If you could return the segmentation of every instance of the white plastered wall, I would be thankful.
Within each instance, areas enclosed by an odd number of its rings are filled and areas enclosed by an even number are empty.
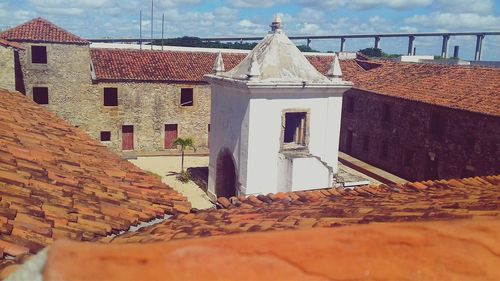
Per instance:
[[[211,120],[209,173],[208,192],[215,196],[215,183],[217,163],[217,157],[222,148],[228,148],[232,153],[232,157],[235,162],[237,186],[240,194],[244,194],[246,185],[246,173],[247,169],[246,161],[248,150],[248,128],[249,98],[247,89],[228,86],[221,87],[220,85],[213,83],[211,97]]]
[[[279,162],[282,126],[282,121],[281,117],[284,110],[292,110],[302,109],[310,111],[309,130],[309,152],[313,155],[319,157],[330,166],[335,174],[337,170],[337,165],[342,99],[343,89],[309,89],[305,88],[269,89],[252,90],[252,97],[250,101],[250,110],[247,171],[246,194],[264,194],[290,190],[283,190],[283,184],[291,179],[280,178],[287,175],[282,172],[290,169],[287,165]],[[304,177],[313,176],[307,173],[301,173],[296,177]],[[301,179],[300,183],[306,183],[307,179]],[[315,183],[305,185],[313,188]],[[325,184],[321,180],[321,185]],[[317,188],[326,186],[318,186]]]

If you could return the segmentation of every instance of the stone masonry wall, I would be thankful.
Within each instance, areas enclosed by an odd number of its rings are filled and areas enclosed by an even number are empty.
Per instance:
[[[91,85],[90,64],[90,50],[88,45],[65,44],[43,43],[23,43],[26,49],[25,51],[20,53],[20,57],[21,67],[23,72],[24,82],[27,97],[33,98],[33,87],[48,87],[49,100],[49,104],[45,106],[67,121],[76,126],[80,126],[89,122],[89,116],[83,108],[82,98],[87,96]],[[31,63],[31,45],[47,46],[47,64],[35,64]]]
[[[15,90],[15,76],[14,51],[13,49],[0,46],[0,88],[8,89],[12,91]]]
[[[424,180],[434,178],[456,178],[475,175],[488,175],[500,173],[500,118],[415,102],[352,89],[344,95],[344,99],[342,116],[340,149],[345,152],[373,165],[409,180]],[[431,122],[432,116],[438,116],[442,123],[442,136],[431,133]],[[384,102],[390,111],[388,121],[382,121]],[[381,157],[382,143],[387,142],[387,158]],[[349,129],[352,133],[352,140],[351,151],[348,150]],[[353,99],[352,113],[348,112],[349,99]]]
[[[199,152],[206,151],[208,132],[208,125],[210,121],[210,86],[203,84],[179,84],[157,83],[98,83],[93,85],[83,102],[86,106],[81,109],[93,121],[82,124],[82,128],[95,138],[99,140],[101,131],[111,131],[111,141],[104,143],[117,152],[122,151],[122,135],[121,131],[122,125],[134,125],[134,150],[137,154],[170,151],[172,149],[164,149],[164,138],[165,124],[178,124],[178,137],[192,137]],[[118,91],[118,106],[103,106],[104,87],[116,87]],[[181,88],[193,88],[194,106],[180,106],[180,96]]]
[[[200,152],[206,151],[208,135],[208,126],[210,118],[210,87],[205,84],[134,83],[121,82],[117,83],[93,83],[91,76],[91,66],[89,45],[39,43],[24,43],[26,50],[20,54],[20,59],[27,96],[33,98],[33,87],[48,87],[49,97],[49,103],[46,107],[73,125],[79,127],[84,130],[92,137],[99,140],[101,131],[111,131],[111,141],[102,143],[118,153],[122,153],[122,125],[134,125],[134,152],[138,154],[145,153],[164,152],[164,124],[178,124],[178,136],[183,137],[192,137]],[[31,45],[41,45],[47,47],[47,64],[31,64]],[[104,96],[103,91],[104,87],[118,87],[118,107],[104,106],[103,101]],[[194,94],[194,105],[190,107],[180,107],[180,88],[193,88]]]

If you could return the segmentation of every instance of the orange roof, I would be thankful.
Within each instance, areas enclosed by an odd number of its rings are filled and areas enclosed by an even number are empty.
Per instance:
[[[91,49],[91,54],[96,76],[98,81],[112,81],[167,82],[200,82],[205,83],[203,76],[212,72],[212,68],[217,55],[216,53],[202,52],[162,51],[138,50],[108,49]],[[246,56],[245,54],[223,54],[224,62],[227,69],[232,68]]]
[[[83,44],[89,44],[89,41],[81,38],[65,30],[42,18],[36,18],[32,20],[7,30],[0,33],[0,38],[18,42],[39,42],[60,43]]]
[[[69,238],[75,240],[92,240],[125,230],[141,221],[148,221],[168,213],[189,212],[190,205],[183,196],[165,185],[157,178],[150,175],[113,153],[78,129],[65,122],[52,113],[18,93],[0,90],[0,246],[5,254],[19,258],[28,253],[35,253],[58,238]]]
[[[446,222],[426,222],[362,225],[332,229],[312,229],[276,232],[256,233],[149,244],[107,245],[59,241],[49,250],[43,274],[45,281],[58,280],[191,280],[500,280],[499,255],[500,247],[500,220],[473,220]]]
[[[383,95],[495,116],[500,116],[500,69],[496,68],[403,63],[373,61],[357,59],[355,60],[342,60],[341,65],[343,73],[343,79],[354,83],[354,88],[360,89]],[[96,75],[98,81],[177,82],[186,81],[204,83],[203,76],[212,72],[212,68],[216,57],[216,53],[181,51],[161,51],[106,49],[92,49],[91,53]],[[308,60],[322,73],[326,74],[332,61],[332,56],[307,55]],[[223,57],[226,70],[230,69],[239,63],[246,55],[225,53]]]
[[[164,223],[143,229],[135,233],[127,233],[114,237],[110,242],[121,243],[150,242],[209,236],[215,236],[247,232],[296,229],[316,227],[330,227],[377,222],[393,222],[460,219],[488,217],[499,218],[500,208],[498,201],[500,194],[500,175],[493,176],[409,183],[402,185],[385,185],[357,187],[352,190],[348,189],[335,188],[324,190],[283,193],[225,199],[219,197],[219,204],[228,209],[206,211],[181,215]]]
[[[13,42],[11,42],[7,40],[0,38],[0,46],[9,47],[20,50],[24,50],[25,48],[21,45],[17,43]]]
[[[443,65],[419,63],[380,62],[371,64],[377,66],[372,69],[360,72],[352,78],[356,88],[388,96],[431,104],[494,116],[500,116],[500,68],[477,67],[473,66]]]

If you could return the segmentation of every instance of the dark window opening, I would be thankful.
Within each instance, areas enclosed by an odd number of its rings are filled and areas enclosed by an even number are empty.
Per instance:
[[[300,145],[305,145],[306,133],[306,112],[296,112],[290,113],[290,112],[285,114],[285,120],[284,139],[284,143],[294,143]]]
[[[33,87],[33,101],[39,104],[49,104],[48,89],[47,87]]]
[[[103,141],[111,141],[111,132],[109,131],[101,131],[100,134],[100,140]]]
[[[364,136],[363,139],[363,151],[367,152],[368,150],[369,152],[369,136]]]
[[[403,157],[403,166],[406,167],[413,167],[414,157],[415,154],[413,150],[408,150],[407,148],[404,152]]]
[[[212,125],[208,124],[207,129],[207,147],[210,147],[210,134],[211,126]]]
[[[354,98],[349,96],[347,97],[346,98],[346,111],[350,113],[353,113],[354,111]]]
[[[47,54],[46,47],[44,46],[31,46],[31,53],[32,63],[43,64],[47,64]]]
[[[379,155],[381,159],[386,160],[387,160],[389,151],[387,150],[389,150],[388,145],[388,143],[385,139],[383,142],[382,140],[380,151],[380,155]]]
[[[445,133],[446,127],[446,118],[440,114],[436,113],[432,113],[431,115],[430,122],[430,128],[431,134],[432,134],[437,137],[443,137]]]
[[[118,106],[118,89],[116,88],[104,88],[104,106]]]
[[[384,103],[382,107],[382,122],[390,122],[391,120],[391,109],[389,104],[388,103]]]
[[[193,88],[182,88],[181,90],[180,105],[183,106],[193,106]]]

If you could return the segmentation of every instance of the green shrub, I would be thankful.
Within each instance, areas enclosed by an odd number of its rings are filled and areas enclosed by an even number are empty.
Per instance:
[[[190,175],[189,171],[182,171],[182,172],[178,174],[177,179],[183,183],[186,183],[190,181],[191,179],[191,173]]]

